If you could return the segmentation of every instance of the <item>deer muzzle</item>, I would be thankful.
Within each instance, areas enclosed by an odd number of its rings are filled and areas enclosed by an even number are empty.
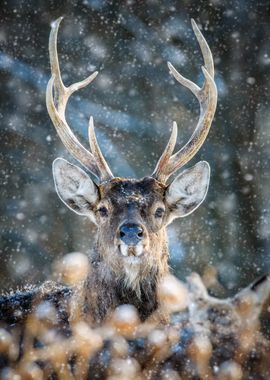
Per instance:
[[[120,226],[119,231],[119,236],[120,242],[119,249],[121,254],[126,257],[138,257],[142,255],[143,251],[143,246],[142,242],[144,238],[144,228],[140,224],[132,223],[125,223]]]
[[[143,228],[141,225],[133,223],[126,223],[121,226],[119,230],[120,240],[125,244],[128,246],[136,246],[143,239],[144,235]]]

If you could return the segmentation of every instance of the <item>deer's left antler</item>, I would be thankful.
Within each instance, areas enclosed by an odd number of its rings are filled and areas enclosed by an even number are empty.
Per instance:
[[[173,128],[169,142],[159,160],[152,176],[161,182],[166,182],[169,177],[177,170],[190,161],[200,148],[204,142],[210,129],[215,112],[217,103],[217,89],[214,80],[214,65],[211,51],[206,41],[194,20],[192,18],[192,27],[201,49],[204,60],[204,66],[202,69],[205,79],[203,87],[201,88],[191,81],[182,76],[169,61],[168,66],[171,73],[178,82],[189,89],[195,95],[199,102],[200,106],[200,115],[198,123],[189,141],[179,151],[172,155],[177,139],[177,125],[175,121],[173,124]]]

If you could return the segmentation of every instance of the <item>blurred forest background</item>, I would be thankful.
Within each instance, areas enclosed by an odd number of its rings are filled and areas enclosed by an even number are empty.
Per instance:
[[[120,176],[141,177],[151,173],[168,139],[173,120],[177,120],[179,128],[178,148],[187,141],[195,127],[200,108],[193,95],[174,81],[169,74],[166,61],[170,60],[181,73],[197,83],[202,85],[202,57],[191,27],[190,18],[194,18],[201,28],[213,52],[219,96],[216,116],[206,143],[189,165],[203,159],[209,161],[212,171],[210,188],[205,202],[194,214],[171,225],[169,231],[171,254],[171,265],[181,280],[192,271],[204,274],[215,268],[223,288],[220,295],[231,294],[261,274],[270,271],[270,170],[270,93],[270,1],[236,0],[229,1],[217,0],[207,1],[177,0],[117,1],[95,0],[68,1],[54,0],[2,0],[0,10],[0,67],[1,199],[0,288],[5,291],[29,283],[38,283],[49,277],[52,261],[60,255],[74,251],[88,252],[94,242],[95,227],[66,208],[56,195],[51,170],[52,161],[59,156],[73,160],[65,150],[48,116],[45,104],[45,88],[50,75],[48,51],[48,40],[51,22],[60,16],[64,16],[59,33],[58,46],[63,79],[67,85],[80,80],[96,69],[100,72],[93,84],[72,96],[67,108],[68,120],[79,138],[87,146],[87,128],[89,115],[94,115],[97,136],[103,151],[114,173]]]

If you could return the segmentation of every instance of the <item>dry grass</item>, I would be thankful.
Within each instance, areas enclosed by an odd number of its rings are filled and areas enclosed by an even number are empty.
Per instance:
[[[0,338],[0,351],[1,379],[27,380],[52,379],[105,379],[114,380],[173,379],[207,379],[211,380],[270,379],[270,341],[262,334],[260,318],[263,311],[265,312],[270,292],[270,279],[266,277],[240,292],[233,298],[221,300],[209,296],[205,287],[198,275],[194,274],[187,279],[187,285],[170,275],[159,285],[160,310],[143,323],[139,320],[135,307],[128,305],[123,305],[108,313],[108,317],[101,326],[94,326],[89,319],[85,319],[76,307],[81,293],[74,290],[72,296],[67,296],[59,303],[51,302],[48,296],[55,286],[52,282],[44,285],[36,295],[32,306],[32,310],[22,322],[11,325],[1,321]],[[80,254],[72,254],[55,264],[54,269],[59,279],[75,289],[80,288],[81,283],[87,274],[85,257]]]

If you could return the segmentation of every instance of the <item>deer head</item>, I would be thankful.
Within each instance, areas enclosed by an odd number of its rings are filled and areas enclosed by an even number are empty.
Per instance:
[[[100,150],[95,134],[93,120],[90,116],[89,129],[90,150],[86,150],[77,139],[67,123],[65,116],[65,109],[70,95],[75,91],[91,83],[99,73],[95,72],[86,79],[67,87],[62,82],[57,53],[57,35],[61,17],[52,26],[49,43],[49,48],[52,76],[47,87],[46,100],[48,112],[60,138],[70,153],[91,173],[98,179],[98,183],[94,182],[85,171],[61,158],[57,158],[53,164],[53,173],[56,190],[61,200],[72,210],[78,214],[88,217],[98,228],[98,249],[99,253],[115,272],[123,270],[130,271],[136,268],[142,272],[149,271],[167,265],[166,226],[176,218],[183,217],[190,214],[203,202],[208,189],[210,172],[210,168],[207,162],[201,161],[191,168],[185,170],[176,177],[171,183],[167,184],[168,179],[192,158],[201,147],[209,131],[215,112],[217,100],[217,91],[214,79],[214,67],[212,55],[209,47],[194,20],[192,20],[192,26],[202,52],[204,60],[204,65],[202,69],[205,80],[202,88],[185,78],[168,62],[169,71],[179,83],[191,90],[198,100],[200,105],[200,117],[194,132],[189,141],[177,152],[172,154],[177,140],[177,126],[174,121],[169,141],[161,156],[152,175],[139,180],[114,177]]]

